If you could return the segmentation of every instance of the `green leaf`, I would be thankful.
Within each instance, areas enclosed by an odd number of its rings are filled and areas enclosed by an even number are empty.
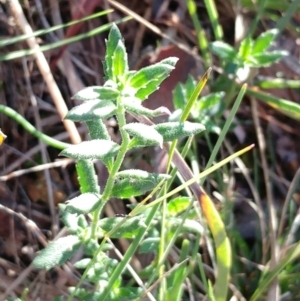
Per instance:
[[[251,55],[253,47],[253,41],[250,37],[246,37],[241,43],[239,48],[238,55],[243,61],[245,60]]]
[[[60,155],[64,156],[78,160],[87,159],[99,159],[103,161],[113,157],[116,155],[119,149],[119,145],[111,141],[98,139],[98,140],[86,141],[70,147],[62,151]]]
[[[259,285],[252,296],[251,295],[250,301],[254,301],[261,300],[262,298],[263,293],[271,286],[273,280],[290,264],[294,261],[298,259],[300,255],[300,244],[299,242],[292,245],[286,250],[285,251],[281,257],[279,262],[275,268],[271,271],[268,271],[268,269],[266,269],[266,273],[263,274],[259,282]]]
[[[173,91],[173,100],[174,108],[177,109],[183,109],[186,103],[187,98],[186,94],[186,90],[185,86],[181,83],[178,83]]]
[[[194,220],[192,220],[186,219],[183,223],[181,230],[181,233],[191,233],[202,234],[204,233],[204,229],[202,225],[198,222]],[[181,224],[182,223],[182,219],[181,218],[171,217],[168,221],[170,229],[176,231],[177,229]]]
[[[97,252],[99,249],[99,247],[98,238],[94,239],[89,239],[89,240],[85,242],[84,247],[84,254],[88,256],[94,256]],[[102,251],[105,252],[106,247],[103,246]],[[107,245],[106,243],[105,245]]]
[[[169,179],[171,177],[166,174],[161,174],[149,173],[145,171],[139,170],[126,170],[117,173],[117,180],[114,185],[112,191],[112,196],[119,198],[128,198],[145,194],[148,191],[152,190],[163,180]]]
[[[175,65],[179,58],[171,57],[153,65],[143,68],[131,76],[129,82],[129,86],[136,89],[136,94],[134,95],[142,101],[145,100],[148,96],[158,89],[162,81],[168,77],[170,73],[174,68]]]
[[[213,237],[214,242],[216,251],[216,259],[218,271],[218,276],[215,283],[214,288],[214,293],[216,300],[225,300],[227,295],[230,277],[230,273],[232,262],[232,252],[230,242],[228,237],[226,233],[225,226],[220,215],[212,201],[206,193],[202,192],[199,196],[199,203]]]
[[[149,237],[145,239],[144,239],[140,245],[139,250],[139,254],[146,254],[154,252],[158,252],[158,250],[160,242],[160,237]]]
[[[78,218],[78,226],[82,229],[86,229],[90,226],[89,225],[84,215],[79,215]]]
[[[86,121],[86,125],[87,125],[89,131],[89,135],[92,141],[93,140],[100,139],[107,140],[111,140],[111,138],[108,132],[108,130],[103,120],[99,118],[98,119],[94,119],[90,121]]]
[[[137,217],[133,217],[126,219],[127,220],[110,235],[111,238],[131,238],[135,237],[138,233],[141,227],[145,227],[145,225],[143,221],[140,216],[135,216]],[[100,228],[104,231],[104,234],[111,231],[112,230],[117,227],[120,222],[124,221],[124,217],[111,217],[109,218],[104,218],[100,220],[99,224]]]
[[[149,109],[145,107],[141,104],[139,99],[134,97],[126,97],[122,99],[122,102],[127,111],[131,112],[135,114],[142,115],[149,117],[155,117],[163,115],[169,115],[171,114],[168,108],[164,107],[160,107],[154,110]]]
[[[158,79],[162,77],[166,77],[174,68],[175,65],[178,60],[178,58],[172,57],[174,58],[170,58],[169,63],[165,62],[165,60],[161,61],[157,63],[143,68],[131,75],[129,82],[130,83],[130,87],[132,87],[136,89],[140,89],[150,81],[156,78]]]
[[[42,269],[46,269],[48,270],[56,266],[60,266],[61,265],[71,258],[74,254],[80,247],[81,243],[78,237],[74,235],[68,235],[70,236],[62,237],[55,241],[50,243],[46,248],[39,252],[37,256],[33,261],[33,265],[37,268]]]
[[[187,209],[189,206],[191,202],[191,199],[188,197],[176,197],[168,202],[167,206],[168,214],[174,216]]]
[[[91,192],[96,193],[100,193],[100,188],[98,184],[98,179],[95,170],[93,162],[89,160],[79,160],[76,164],[76,169],[78,176],[78,180],[80,187],[81,194],[82,193]]]
[[[279,32],[279,30],[275,28],[262,33],[254,42],[252,53],[253,54],[257,54],[262,53],[268,49],[270,47],[277,36]]]
[[[85,269],[87,267],[91,260],[91,258],[84,258],[80,260],[75,263],[74,266],[75,267],[78,269]]]
[[[86,88],[85,88],[76,93],[72,98],[73,99],[84,101],[97,100],[95,99],[102,100],[109,100],[114,101],[119,96],[119,92],[115,87],[107,86],[91,86]]]
[[[62,216],[62,220],[64,224],[67,228],[70,233],[73,234],[77,233],[78,227],[78,216],[65,211],[66,204],[59,204],[60,211]]]
[[[220,114],[224,111],[225,107],[225,105],[222,99],[225,95],[225,92],[221,91],[221,92],[212,93],[207,95],[203,97],[194,105],[194,109],[192,111],[194,119],[203,124],[206,128],[207,130],[206,124],[203,123],[202,118],[205,116],[214,116]]]
[[[186,96],[187,100],[191,98],[197,86],[197,83],[193,76],[189,75],[187,80],[185,84],[186,94]]]
[[[122,83],[128,70],[128,60],[126,50],[124,44],[120,39],[115,50],[113,54],[112,61],[112,67],[113,79],[118,83],[120,80]]]
[[[151,126],[145,124],[139,123],[130,123],[123,126],[124,130],[130,135],[135,138],[130,142],[130,147],[133,147],[141,145],[144,146],[158,145],[162,148],[163,141],[163,137]]]
[[[161,123],[154,126],[155,129],[163,136],[164,140],[164,142],[168,141],[172,141],[183,137],[197,134],[205,130],[205,128],[202,124],[189,122],[169,122],[167,123]]]
[[[282,98],[277,97],[271,94],[262,92],[257,90],[253,90],[249,88],[247,90],[247,94],[251,95],[264,102],[271,106],[282,113],[294,119],[299,121],[300,119],[300,105],[292,101]]]
[[[159,180],[168,179],[171,177],[169,175],[165,174],[157,174],[149,173],[143,170],[135,169],[129,169],[127,170],[119,171],[116,175],[117,178],[120,179],[128,178],[133,179],[146,179],[150,180],[153,179],[153,175],[156,179],[157,176],[162,178]]]
[[[222,99],[225,95],[225,92],[223,91],[219,91],[221,92],[211,93],[202,97],[201,98],[199,102],[199,109],[204,110],[208,110],[215,106],[215,105],[220,103]]]
[[[84,193],[79,196],[67,201],[67,204],[65,208],[66,211],[72,213],[81,214],[85,214],[89,213],[93,211],[98,207],[100,202],[101,202],[101,195],[94,193]]]
[[[100,119],[105,119],[110,117],[115,114],[116,108],[116,106],[112,101],[108,100],[92,100],[88,102],[87,102],[75,107],[68,112],[65,118],[73,121],[84,122],[92,120],[102,118]]]
[[[186,121],[194,105],[199,97],[199,96],[208,80],[209,76],[211,72],[212,68],[209,68],[204,74],[197,84],[195,88],[192,92],[190,98],[189,98],[181,116],[180,120],[181,122]]]
[[[234,61],[237,57],[237,52],[233,47],[226,43],[220,41],[217,41],[210,43],[210,48],[213,53],[219,57],[227,61]]]
[[[138,287],[120,287],[118,290],[118,296],[110,300],[111,301],[122,301],[135,300],[140,299],[139,296],[141,296],[144,292],[144,290],[142,288]],[[99,300],[101,299],[96,299]]]
[[[255,67],[265,67],[269,66],[274,63],[279,61],[281,59],[289,54],[287,51],[271,51],[273,52],[268,52],[256,54],[251,57],[252,61],[252,63],[249,63],[247,62],[250,66]]]
[[[116,48],[120,40],[121,42],[122,40],[122,36],[116,24],[113,24],[110,31],[108,38],[106,42],[106,49],[105,62],[103,62],[105,78],[108,79],[113,79],[113,56]]]

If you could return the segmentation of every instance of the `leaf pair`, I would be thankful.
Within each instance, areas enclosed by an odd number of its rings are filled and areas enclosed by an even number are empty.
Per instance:
[[[113,81],[122,92],[122,97],[134,97],[142,101],[146,99],[151,94],[158,89],[163,80],[167,78],[174,67],[178,59],[173,57],[165,59],[158,63],[144,68],[138,71],[129,71],[127,54],[123,40],[120,32],[116,25],[113,25],[111,29],[110,33],[106,42],[106,53],[105,60],[103,63],[105,76],[105,80]]]
[[[268,52],[267,49],[271,46],[278,34],[278,29],[273,29],[263,33],[255,40],[249,37],[246,38],[242,41],[238,51],[228,44],[220,41],[216,41],[210,44],[212,52],[227,62],[233,63],[242,68],[245,65],[256,68],[269,66],[274,63],[280,60],[280,59],[289,54],[285,51],[274,50]]]

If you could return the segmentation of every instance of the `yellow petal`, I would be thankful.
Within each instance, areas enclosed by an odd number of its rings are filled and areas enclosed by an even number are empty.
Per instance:
[[[7,137],[1,130],[0,128],[0,145],[2,145],[4,141]]]

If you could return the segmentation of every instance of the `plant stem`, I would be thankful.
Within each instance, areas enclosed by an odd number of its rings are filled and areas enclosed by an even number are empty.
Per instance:
[[[49,136],[46,135],[39,131],[30,123],[22,116],[14,110],[6,106],[2,105],[0,105],[0,113],[2,112],[3,113],[14,120],[22,126],[26,131],[42,141],[48,145],[53,147],[59,149],[63,150],[64,149],[71,146],[71,144],[62,142],[58,140],[54,139]]]
[[[193,23],[196,33],[199,47],[202,52],[202,53],[204,60],[205,68],[207,68],[212,65],[212,62],[210,54],[208,50],[208,39],[207,39],[205,31],[202,26],[199,20],[197,13],[197,8],[194,0],[188,0],[187,3],[187,7]]]
[[[123,258],[109,278],[109,281],[102,295],[101,294],[101,299],[98,299],[104,301],[106,297],[107,297],[113,286],[116,281],[120,276],[125,269],[130,260],[132,259],[133,255],[137,249],[144,236],[160,205],[159,203],[155,205],[154,205],[147,217],[145,221],[145,226],[141,228],[139,232],[134,240],[130,245],[125,254]]]
[[[115,179],[116,174],[119,170],[123,162],[125,156],[127,152],[130,141],[129,135],[122,128],[126,123],[125,113],[125,109],[122,104],[120,97],[117,101],[117,112],[116,114],[117,118],[122,139],[122,143],[112,168],[109,172],[109,176],[106,183],[105,188],[102,195],[103,205],[96,209],[93,214],[92,235],[95,239],[96,231],[98,227],[98,222],[104,205],[110,198],[111,193]]]
[[[215,37],[216,40],[222,40],[223,38],[223,31],[222,27],[218,21],[219,20],[218,13],[217,8],[216,10],[216,5],[214,0],[204,0],[205,6],[206,7],[213,30]]]

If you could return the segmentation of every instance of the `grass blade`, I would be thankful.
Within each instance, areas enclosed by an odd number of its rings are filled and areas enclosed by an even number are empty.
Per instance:
[[[72,26],[76,24],[90,20],[114,12],[112,11],[114,10],[110,9],[108,10],[102,11],[91,15],[87,17],[64,24],[57,25],[47,29],[37,30],[30,34],[19,35],[19,36],[6,39],[0,41],[0,48],[3,47],[13,44],[21,42],[29,38],[43,35],[48,34],[55,31]]]
[[[1,55],[0,56],[0,61],[6,61],[15,59],[34,54],[35,53],[41,51],[43,52],[57,48],[76,42],[80,41],[84,39],[88,38],[103,32],[109,30],[112,24],[113,23],[108,23],[97,28],[93,29],[86,33],[80,34],[73,37],[69,38],[56,42],[46,45],[41,46],[39,49],[34,49],[24,50],[14,51],[7,54]],[[125,17],[115,22],[117,24],[129,21],[132,17]]]

